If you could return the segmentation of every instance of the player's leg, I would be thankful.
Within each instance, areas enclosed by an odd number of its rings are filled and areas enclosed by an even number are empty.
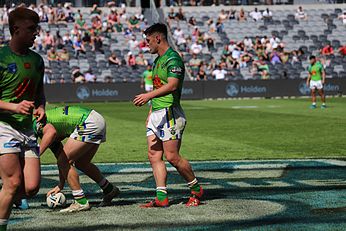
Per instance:
[[[149,134],[147,137],[148,151],[148,158],[152,167],[154,177],[156,185],[156,196],[155,200],[148,203],[140,207],[167,207],[169,204],[168,200],[166,183],[167,179],[167,173],[166,166],[163,160],[163,150],[162,141],[153,134]]]
[[[0,154],[0,173],[2,180],[2,187],[0,193],[0,231],[6,230],[7,224],[11,211],[13,203],[15,196],[21,185],[22,179],[22,171],[18,153],[13,153],[9,154]]]
[[[316,108],[316,91],[315,87],[313,88],[311,88],[311,92],[312,102],[311,108],[313,109]]]
[[[323,89],[322,86],[319,90],[318,88],[318,92],[321,98],[322,103],[321,108],[326,108],[325,94]]]
[[[200,200],[203,194],[203,190],[201,186],[199,184],[196,178],[191,166],[189,162],[179,154],[179,152],[181,144],[181,139],[177,139],[179,140],[170,140],[163,142],[163,147],[166,159],[171,164],[176,168],[179,173],[186,181],[191,190],[191,195],[190,199],[186,205],[189,206],[196,206],[200,204]]]
[[[83,148],[84,152],[80,152],[79,158],[74,161],[76,167],[83,172],[100,186],[104,194],[103,199],[100,205],[101,206],[109,205],[114,197],[118,196],[120,192],[120,190],[106,179],[97,166],[92,163],[91,162],[99,147],[99,145],[98,144],[88,143],[84,143],[84,147]]]

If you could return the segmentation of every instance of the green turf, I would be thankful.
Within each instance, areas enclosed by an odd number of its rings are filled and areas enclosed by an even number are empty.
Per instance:
[[[190,160],[222,160],[245,159],[263,159],[292,158],[345,157],[346,144],[344,139],[346,123],[345,117],[346,113],[346,98],[329,98],[327,109],[309,109],[309,99],[290,99],[218,100],[186,101],[182,102],[188,121],[181,153]],[[120,162],[147,161],[146,150],[145,123],[148,107],[136,108],[129,102],[105,103],[82,104],[100,112],[105,118],[107,122],[107,142],[101,145],[93,162]],[[42,163],[55,163],[52,153],[46,153],[42,159]],[[251,106],[244,109],[243,106]]]

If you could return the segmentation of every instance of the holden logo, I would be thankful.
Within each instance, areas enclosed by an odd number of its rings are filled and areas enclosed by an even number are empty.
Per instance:
[[[309,95],[310,93],[310,88],[306,85],[306,81],[301,81],[298,87],[299,92],[303,95]]]
[[[226,90],[227,95],[229,95],[231,97],[237,96],[239,93],[239,88],[238,84],[234,83],[231,83],[227,85]]]
[[[76,93],[77,97],[82,100],[89,98],[90,94],[90,92],[89,88],[88,88],[84,86],[81,86],[77,88]]]

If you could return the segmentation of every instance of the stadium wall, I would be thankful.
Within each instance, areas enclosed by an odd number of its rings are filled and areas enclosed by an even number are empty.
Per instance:
[[[206,99],[229,98],[247,98],[260,97],[265,98],[278,97],[293,96],[297,97],[310,95],[310,91],[306,84],[306,80],[298,79],[286,80],[250,80],[228,81],[208,81],[192,82],[188,81],[184,83],[184,87],[182,91],[182,99]],[[45,89],[47,101],[51,103],[64,102],[94,102],[117,101],[127,101],[132,100],[135,95],[143,91],[140,87],[140,83],[119,83],[115,84],[105,83],[96,83],[92,84],[57,84],[45,85]],[[345,95],[346,91],[346,79],[327,79],[327,83],[325,89],[327,95]]]

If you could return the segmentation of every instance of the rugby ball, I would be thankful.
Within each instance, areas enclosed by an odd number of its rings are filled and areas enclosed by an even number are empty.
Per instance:
[[[55,194],[50,194],[47,198],[46,200],[47,204],[48,207],[51,208],[62,207],[66,205],[66,198],[64,194],[60,192]]]

